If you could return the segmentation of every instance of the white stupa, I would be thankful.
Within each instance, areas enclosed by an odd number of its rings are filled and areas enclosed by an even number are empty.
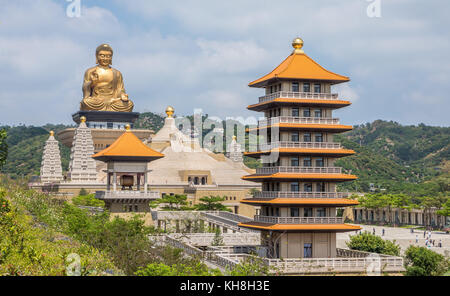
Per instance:
[[[48,139],[45,144],[41,165],[40,174],[40,178],[42,183],[48,183],[59,182],[63,180],[61,161],[59,146],[58,142],[55,138],[52,130]]]
[[[227,157],[231,159],[234,162],[243,162],[243,153],[241,145],[236,141],[236,136],[233,136],[232,141],[228,147],[227,152]]]
[[[90,183],[97,182],[97,177],[96,164],[95,160],[91,157],[94,153],[94,146],[92,137],[90,129],[86,125],[86,119],[84,116],[80,118],[81,122],[79,126],[75,131],[71,151],[68,175],[68,177],[72,183]]]

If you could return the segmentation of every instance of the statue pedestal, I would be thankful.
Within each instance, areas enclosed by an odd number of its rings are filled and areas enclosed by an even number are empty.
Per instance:
[[[112,127],[104,127],[107,128],[113,128],[114,123],[122,125],[128,124],[132,127],[134,122],[136,121],[139,116],[139,112],[123,112],[101,111],[79,111],[71,115],[73,119],[77,124],[80,124],[80,119],[82,116],[86,117],[86,123],[90,128],[92,124],[108,124]]]

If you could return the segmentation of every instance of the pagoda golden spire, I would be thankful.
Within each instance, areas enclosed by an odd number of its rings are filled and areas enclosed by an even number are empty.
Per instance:
[[[294,49],[293,53],[296,54],[304,54],[304,51],[302,49],[304,43],[302,39],[299,37],[298,37],[293,40],[292,45]]]

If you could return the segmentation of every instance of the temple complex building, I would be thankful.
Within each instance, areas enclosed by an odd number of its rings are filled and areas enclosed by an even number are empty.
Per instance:
[[[255,212],[254,207],[239,203],[241,199],[251,196],[250,192],[261,188],[259,184],[241,179],[242,175],[255,172],[242,162],[242,151],[239,159],[234,151],[235,158],[231,159],[220,153],[214,153],[201,146],[197,139],[185,134],[178,129],[172,116],[174,111],[171,106],[166,110],[167,116],[164,125],[148,144],[151,148],[164,154],[166,157],[150,162],[149,185],[154,190],[158,190],[163,194],[186,194],[190,205],[198,204],[200,198],[206,196],[221,196],[226,198],[223,204],[236,213],[247,216],[253,216]]]
[[[341,124],[338,118],[333,117],[333,110],[351,105],[349,101],[339,99],[337,94],[330,93],[332,85],[349,81],[348,77],[336,74],[322,67],[303,52],[303,41],[297,37],[293,43],[294,51],[281,64],[268,74],[250,83],[250,87],[264,88],[265,94],[256,104],[248,106],[249,110],[264,112],[265,119],[259,122],[256,131],[266,139],[266,143],[260,143],[254,150],[245,154],[250,157],[261,158],[274,153],[278,155],[269,161],[264,162],[262,168],[257,169],[256,173],[244,176],[243,180],[262,183],[262,191],[257,193],[251,198],[243,199],[241,203],[261,207],[253,221],[239,223],[239,226],[262,231],[263,243],[268,248],[268,258],[328,258],[336,257],[336,233],[359,230],[359,226],[344,224],[343,217],[337,214],[337,208],[358,205],[357,201],[347,199],[347,194],[336,191],[336,183],[354,180],[356,176],[343,173],[341,168],[334,165],[336,158],[354,154],[352,150],[345,149],[333,141],[334,134],[351,130],[352,126]]]
[[[46,183],[59,182],[63,180],[60,152],[59,147],[59,143],[55,138],[52,130],[48,139],[45,144],[42,160],[40,174],[40,179],[42,183]]]

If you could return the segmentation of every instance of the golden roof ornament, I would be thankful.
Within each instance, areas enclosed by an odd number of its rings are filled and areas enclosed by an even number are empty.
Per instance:
[[[174,110],[175,109],[171,106],[169,106],[167,107],[165,112],[166,112],[168,118],[173,118]]]
[[[50,131],[50,136],[54,136],[54,131]]]
[[[81,122],[84,123],[86,122],[86,117],[85,116],[81,116],[80,119]]]
[[[304,54],[304,51],[302,49],[304,43],[302,39],[299,37],[298,37],[293,40],[292,45],[294,49],[293,53],[296,54]]]
[[[125,129],[128,133],[131,129],[131,128],[130,124],[126,124],[125,127]]]

